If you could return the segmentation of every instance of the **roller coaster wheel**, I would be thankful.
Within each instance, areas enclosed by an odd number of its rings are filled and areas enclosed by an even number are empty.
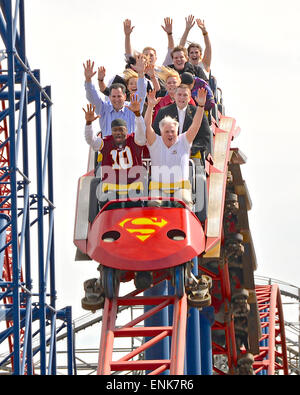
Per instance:
[[[233,176],[231,172],[229,170],[227,173],[227,183],[231,184],[233,181]]]
[[[243,235],[240,233],[232,233],[228,238],[229,241],[234,242],[234,241],[242,243],[243,241]]]
[[[112,299],[117,296],[116,294],[117,286],[117,282],[118,282],[116,270],[115,270],[111,268],[103,267],[103,284],[105,296],[110,299]]]
[[[248,303],[247,302],[249,295],[249,293],[247,289],[241,288],[234,293],[231,298],[231,304],[233,313],[236,317],[241,316],[241,317],[245,316],[249,313],[250,309],[250,307]]]
[[[253,365],[254,361],[254,358],[252,354],[247,352],[246,354],[242,354],[238,359],[237,364],[237,374],[240,375],[254,375]]]
[[[192,307],[198,308],[202,308],[207,307],[211,305],[211,296],[209,293],[205,298],[198,296],[200,295],[193,295],[191,292],[187,297],[189,306]]]
[[[231,193],[227,193],[226,196],[225,207],[225,211],[226,215],[232,214],[235,215],[237,214],[239,207],[238,198],[237,194]]]
[[[225,252],[226,256],[231,258],[236,259],[241,256],[244,252],[244,247],[242,243],[243,241],[243,235],[239,233],[233,233],[229,235],[225,242]]]
[[[174,281],[175,295],[179,298],[180,298],[184,295],[185,291],[185,265],[179,265],[174,268]]]

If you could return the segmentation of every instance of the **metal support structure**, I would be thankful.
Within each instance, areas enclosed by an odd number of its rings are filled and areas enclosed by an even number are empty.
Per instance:
[[[0,0],[1,65],[0,74],[0,151],[1,155],[0,168],[0,286],[0,307],[3,312],[0,333],[0,346],[2,352],[5,346],[8,350],[5,357],[0,362],[0,369],[5,369],[15,375],[34,374],[34,356],[38,356],[40,363],[40,375],[56,374],[56,333],[67,326],[68,336],[68,355],[69,375],[73,372],[73,354],[71,312],[70,308],[56,310],[55,268],[54,249],[54,216],[52,150],[52,104],[50,87],[43,88],[40,82],[40,71],[30,69],[26,56],[25,33],[24,0]],[[36,338],[39,345],[33,348],[33,342]],[[57,329],[57,320],[62,321],[62,325]],[[6,329],[1,328],[6,322]]]
[[[192,307],[189,308],[189,313],[187,329],[187,337],[186,344],[187,342],[186,351],[186,375],[201,375],[201,343],[200,341],[201,337],[200,322],[199,309]],[[198,274],[198,265],[197,258],[193,258],[193,267],[192,271],[195,276],[199,275]]]
[[[281,299],[279,288],[277,284],[264,286],[262,285],[256,287],[256,292],[263,332],[260,342],[260,353],[255,358],[253,366],[256,374],[260,374],[273,375],[281,373],[287,376],[288,372],[288,363],[286,347],[286,341],[284,323]]]
[[[112,300],[106,299],[103,314],[101,338],[99,353],[98,369],[97,371],[98,375],[109,375],[114,371],[128,372],[132,373],[136,371],[141,372],[145,371],[150,375],[159,375],[168,370],[171,375],[184,373],[184,361],[186,332],[187,310],[187,298],[185,294],[181,299],[175,296],[156,295],[146,296],[138,296],[142,291],[136,290],[125,296],[121,297],[116,297]],[[146,339],[144,343],[117,360],[113,360],[114,339],[125,337],[129,338],[138,337],[143,337]],[[140,315],[120,327],[116,326],[118,311],[119,306],[153,306]],[[172,325],[152,325],[156,322],[152,317],[164,310],[168,316],[168,306],[173,306],[173,320]],[[164,354],[157,354],[157,345],[166,339],[169,345],[168,338],[171,337],[171,345],[169,357]],[[156,347],[154,353],[150,352],[152,347]],[[143,321],[147,321],[147,326],[142,325]],[[157,355],[163,356],[158,360]],[[149,318],[152,324],[149,327]],[[161,282],[157,280],[157,285]]]
[[[212,344],[212,340],[211,327],[214,321],[214,310],[211,306],[203,309],[200,313],[200,327],[201,339],[200,337],[201,345],[201,375],[213,375],[213,363]]]

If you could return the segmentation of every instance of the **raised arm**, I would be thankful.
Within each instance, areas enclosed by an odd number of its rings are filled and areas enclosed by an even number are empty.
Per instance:
[[[146,73],[150,78],[153,85],[154,89],[156,92],[160,91],[161,88],[158,80],[155,74],[154,65],[150,64],[148,64],[145,71]]]
[[[209,72],[210,72],[211,64],[212,52],[211,43],[204,23],[204,19],[203,21],[200,19],[196,19],[197,24],[200,29],[201,29],[204,39],[205,47],[204,54],[202,60],[202,64],[203,62],[206,71]]]
[[[151,146],[155,141],[157,137],[155,132],[152,126],[152,121],[153,111],[154,107],[158,104],[161,98],[157,98],[155,97],[156,93],[155,91],[150,91],[147,95],[147,102],[148,104],[146,112],[144,117],[146,128],[146,133],[147,143]]]
[[[188,35],[192,27],[194,26],[195,22],[194,17],[193,15],[189,15],[189,16],[185,18],[186,23],[186,27],[184,32],[181,38],[179,45],[184,47],[186,43]]]
[[[144,55],[143,54],[139,54],[136,58],[136,63],[133,68],[137,73],[138,74],[137,89],[136,93],[141,100],[140,103],[140,111],[142,114],[143,110],[147,92],[147,81],[145,77],[146,63],[146,59]]]
[[[125,53],[126,57],[128,56],[132,56],[133,54],[131,44],[131,34],[134,28],[135,27],[131,25],[131,20],[127,19],[123,22],[125,38]]]
[[[94,105],[95,105],[95,110],[98,115],[101,115],[101,113],[103,106],[103,102],[101,98],[96,90],[94,85],[92,84],[92,80],[93,76],[98,73],[94,70],[94,62],[91,62],[91,60],[89,60],[84,64],[83,65],[84,69],[85,81],[86,97],[89,102]]]
[[[173,21],[170,17],[166,17],[165,19],[164,17],[164,25],[162,25],[163,30],[167,33],[168,39],[168,47],[169,49],[173,49],[175,45],[174,46],[173,31]]]
[[[98,85],[101,92],[102,92],[103,94],[107,87],[104,81],[104,80],[106,73],[105,67],[101,66],[98,69]]]
[[[90,61],[92,60],[87,60],[85,64],[83,64],[84,69],[85,81],[86,82],[91,83],[92,81],[93,76],[98,72],[94,71],[94,62]]]
[[[140,107],[142,99],[140,98],[135,94],[131,94],[130,97],[130,105],[126,107],[135,114],[135,127],[134,140],[136,144],[140,146],[144,146],[146,144],[146,140],[145,125],[143,117],[141,116]]]
[[[92,123],[99,118],[99,114],[97,117],[95,114],[95,106],[88,103],[86,111],[83,107],[83,110],[85,113],[86,126],[85,127],[85,138],[87,143],[91,146],[94,151],[98,151],[102,148],[103,142],[102,138],[100,137],[95,137],[93,133]]]
[[[196,136],[198,132],[202,122],[204,112],[204,108],[206,100],[207,91],[203,88],[202,88],[198,90],[197,95],[194,99],[195,99],[198,105],[197,108],[196,112],[194,116],[193,121],[186,133],[186,138],[191,145]]]
[[[170,54],[172,50],[175,46],[174,44],[173,33],[173,21],[171,18],[167,17],[168,18],[164,18],[164,25],[160,25],[167,34],[168,40],[168,48],[167,52],[163,65],[166,66],[172,63],[172,59]]]

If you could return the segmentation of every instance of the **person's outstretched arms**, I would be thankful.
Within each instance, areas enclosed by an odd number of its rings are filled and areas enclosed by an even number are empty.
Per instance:
[[[197,95],[194,99],[197,103],[198,104],[196,113],[195,113],[192,124],[189,128],[186,133],[186,137],[189,143],[192,144],[200,128],[203,117],[204,111],[204,107],[206,102],[206,98],[207,92],[205,89],[206,88],[202,88],[198,90]]]
[[[98,85],[101,92],[103,93],[105,92],[107,87],[104,81],[106,74],[106,70],[104,66],[100,66],[98,69]]]
[[[207,72],[210,72],[211,65],[212,51],[211,44],[204,22],[204,20],[198,19],[196,19],[196,20],[198,26],[201,30],[204,38],[205,48],[203,58],[202,57],[202,62]]]
[[[127,19],[123,22],[123,23],[125,38],[125,55],[126,57],[133,56],[133,54],[131,44],[131,34],[134,28],[135,27],[131,25],[131,20]]]
[[[103,144],[103,140],[102,140],[101,136],[94,136],[92,124],[95,120],[99,119],[100,117],[99,115],[95,115],[95,106],[91,104],[89,104],[88,103],[86,111],[83,107],[83,110],[85,114],[86,125],[85,126],[85,138],[87,143],[91,146],[94,151],[98,151],[102,148]]]
[[[146,143],[146,129],[143,117],[141,115],[140,108],[142,99],[138,97],[139,96],[135,94],[131,94],[130,97],[130,105],[126,107],[135,114],[135,127],[134,140],[136,144],[140,146],[144,146]]]
[[[102,105],[103,107],[103,102],[101,98],[95,88],[95,87],[92,82],[92,78],[97,74],[97,71],[94,71],[94,64],[91,60],[87,60],[85,64],[83,64],[84,69],[85,81],[86,97],[89,102],[94,105],[95,105],[95,110],[98,115],[101,115]]]
[[[156,93],[154,90],[147,93],[147,102],[148,104],[146,112],[144,117],[146,128],[146,136],[148,145],[152,145],[155,141],[157,136],[152,126],[152,121],[153,111],[154,107],[158,104],[161,99],[160,97],[156,99]]]
[[[84,69],[85,81],[91,83],[92,81],[93,76],[96,74],[96,71],[94,71],[94,62],[90,61],[92,60],[87,60],[85,64],[83,64]]]
[[[164,25],[161,25],[162,29],[167,33],[168,41],[168,48],[166,57],[163,63],[163,65],[167,66],[168,65],[172,63],[172,59],[170,54],[172,50],[175,46],[174,44],[173,31],[173,21],[170,17],[166,17],[165,19],[164,17]]]
[[[184,32],[181,38],[180,43],[179,45],[184,47],[186,43],[188,36],[189,33],[192,28],[195,24],[194,16],[193,15],[189,15],[189,16],[185,18],[186,23],[186,27]]]
[[[153,85],[153,87],[156,92],[160,91],[161,88],[158,80],[155,74],[155,69],[154,65],[148,64],[145,71],[146,73],[150,78]]]
[[[140,111],[142,114],[143,110],[147,92],[147,81],[145,77],[146,61],[146,60],[144,56],[145,55],[139,54],[136,59],[136,64],[134,68],[138,75],[137,88],[137,89],[136,93],[141,100],[140,103]]]

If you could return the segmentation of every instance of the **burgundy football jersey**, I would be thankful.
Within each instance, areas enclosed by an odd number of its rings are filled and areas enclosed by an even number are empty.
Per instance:
[[[105,137],[103,140],[103,145],[100,151],[102,155],[102,160],[101,164],[102,170],[102,180],[114,184],[130,184],[141,177],[142,158],[142,154],[144,146],[140,146],[135,143],[133,133],[126,136],[126,145],[119,146],[115,145],[114,140],[112,136]]]

